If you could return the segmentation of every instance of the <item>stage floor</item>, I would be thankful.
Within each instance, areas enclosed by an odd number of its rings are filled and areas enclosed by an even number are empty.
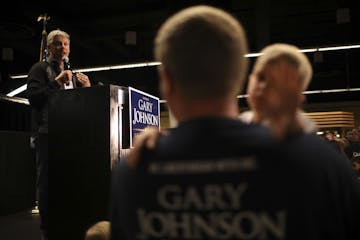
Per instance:
[[[32,214],[30,209],[28,210],[4,216],[0,216],[0,240],[41,240],[40,234],[40,230],[39,226],[40,222],[40,218],[39,214]]]

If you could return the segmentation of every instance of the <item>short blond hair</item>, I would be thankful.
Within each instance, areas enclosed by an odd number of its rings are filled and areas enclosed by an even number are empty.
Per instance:
[[[49,33],[48,32],[47,39],[47,45],[51,45],[53,42],[56,36],[61,36],[67,38],[70,42],[70,38],[69,34],[59,29],[55,29],[57,30],[54,30]]]
[[[85,236],[85,240],[110,240],[110,231],[111,225],[109,221],[99,221],[90,227],[86,232]]]
[[[255,63],[254,68],[255,70],[264,68],[264,66],[271,62],[279,60],[284,60],[289,64],[295,67],[300,75],[302,83],[302,89],[305,90],[307,89],[312,77],[313,72],[312,67],[307,57],[304,53],[300,52],[299,48],[293,45],[284,43],[276,43],[265,47],[263,50],[261,50],[262,55],[259,56]]]
[[[244,78],[248,68],[248,62],[244,55],[248,52],[248,46],[245,32],[240,22],[235,19],[232,15],[220,9],[209,6],[200,5],[187,8],[170,17],[160,28],[155,39],[154,54],[157,61],[160,61],[169,73],[177,86],[188,99],[215,97],[220,97],[238,94],[243,86]]]

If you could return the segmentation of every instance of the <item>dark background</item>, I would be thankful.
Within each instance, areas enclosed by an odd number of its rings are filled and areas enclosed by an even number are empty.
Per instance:
[[[307,48],[354,44],[360,43],[359,19],[360,13],[355,0],[279,0],[275,1],[265,0],[183,1],[170,0],[162,1],[158,0],[80,1],[53,1],[41,2],[13,0],[8,7],[2,5],[0,17],[0,45],[1,67],[0,94],[5,94],[25,83],[26,79],[10,79],[9,75],[27,73],[33,63],[39,60],[42,23],[37,21],[38,16],[45,13],[50,17],[46,27],[47,32],[59,28],[69,33],[71,37],[71,50],[70,59],[73,68],[104,66],[149,61],[153,61],[152,49],[154,36],[161,23],[173,13],[185,7],[198,4],[207,4],[220,7],[230,12],[242,22],[247,32],[251,52],[259,52],[265,45],[276,42],[284,42],[294,44],[300,48]],[[358,60],[360,49],[320,52],[316,60],[313,52],[306,54],[313,64],[314,76],[309,90],[355,88],[360,88]],[[94,84],[100,81],[105,84],[111,84],[134,87],[159,97],[156,67],[138,68],[87,73]],[[308,101],[330,101],[342,99],[359,99],[358,92],[344,94],[315,94],[308,97]],[[136,33],[136,41],[128,41],[128,32]],[[26,97],[26,92],[22,92],[17,97]]]

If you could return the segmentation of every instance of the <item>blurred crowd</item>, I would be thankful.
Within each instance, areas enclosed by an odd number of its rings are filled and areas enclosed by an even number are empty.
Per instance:
[[[346,132],[345,136],[341,137],[337,132],[329,130],[325,131],[324,136],[325,140],[326,140],[349,159],[358,175],[358,179],[360,180],[360,125],[358,128],[354,128]]]

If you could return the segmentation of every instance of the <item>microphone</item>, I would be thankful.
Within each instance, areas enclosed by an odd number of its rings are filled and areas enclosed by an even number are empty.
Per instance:
[[[69,60],[69,57],[65,56],[63,57],[64,69],[64,70],[68,70],[72,71]],[[64,85],[68,86],[70,85],[70,84],[69,82]]]
[[[63,59],[64,65],[64,70],[71,70],[69,59],[66,55]]]

